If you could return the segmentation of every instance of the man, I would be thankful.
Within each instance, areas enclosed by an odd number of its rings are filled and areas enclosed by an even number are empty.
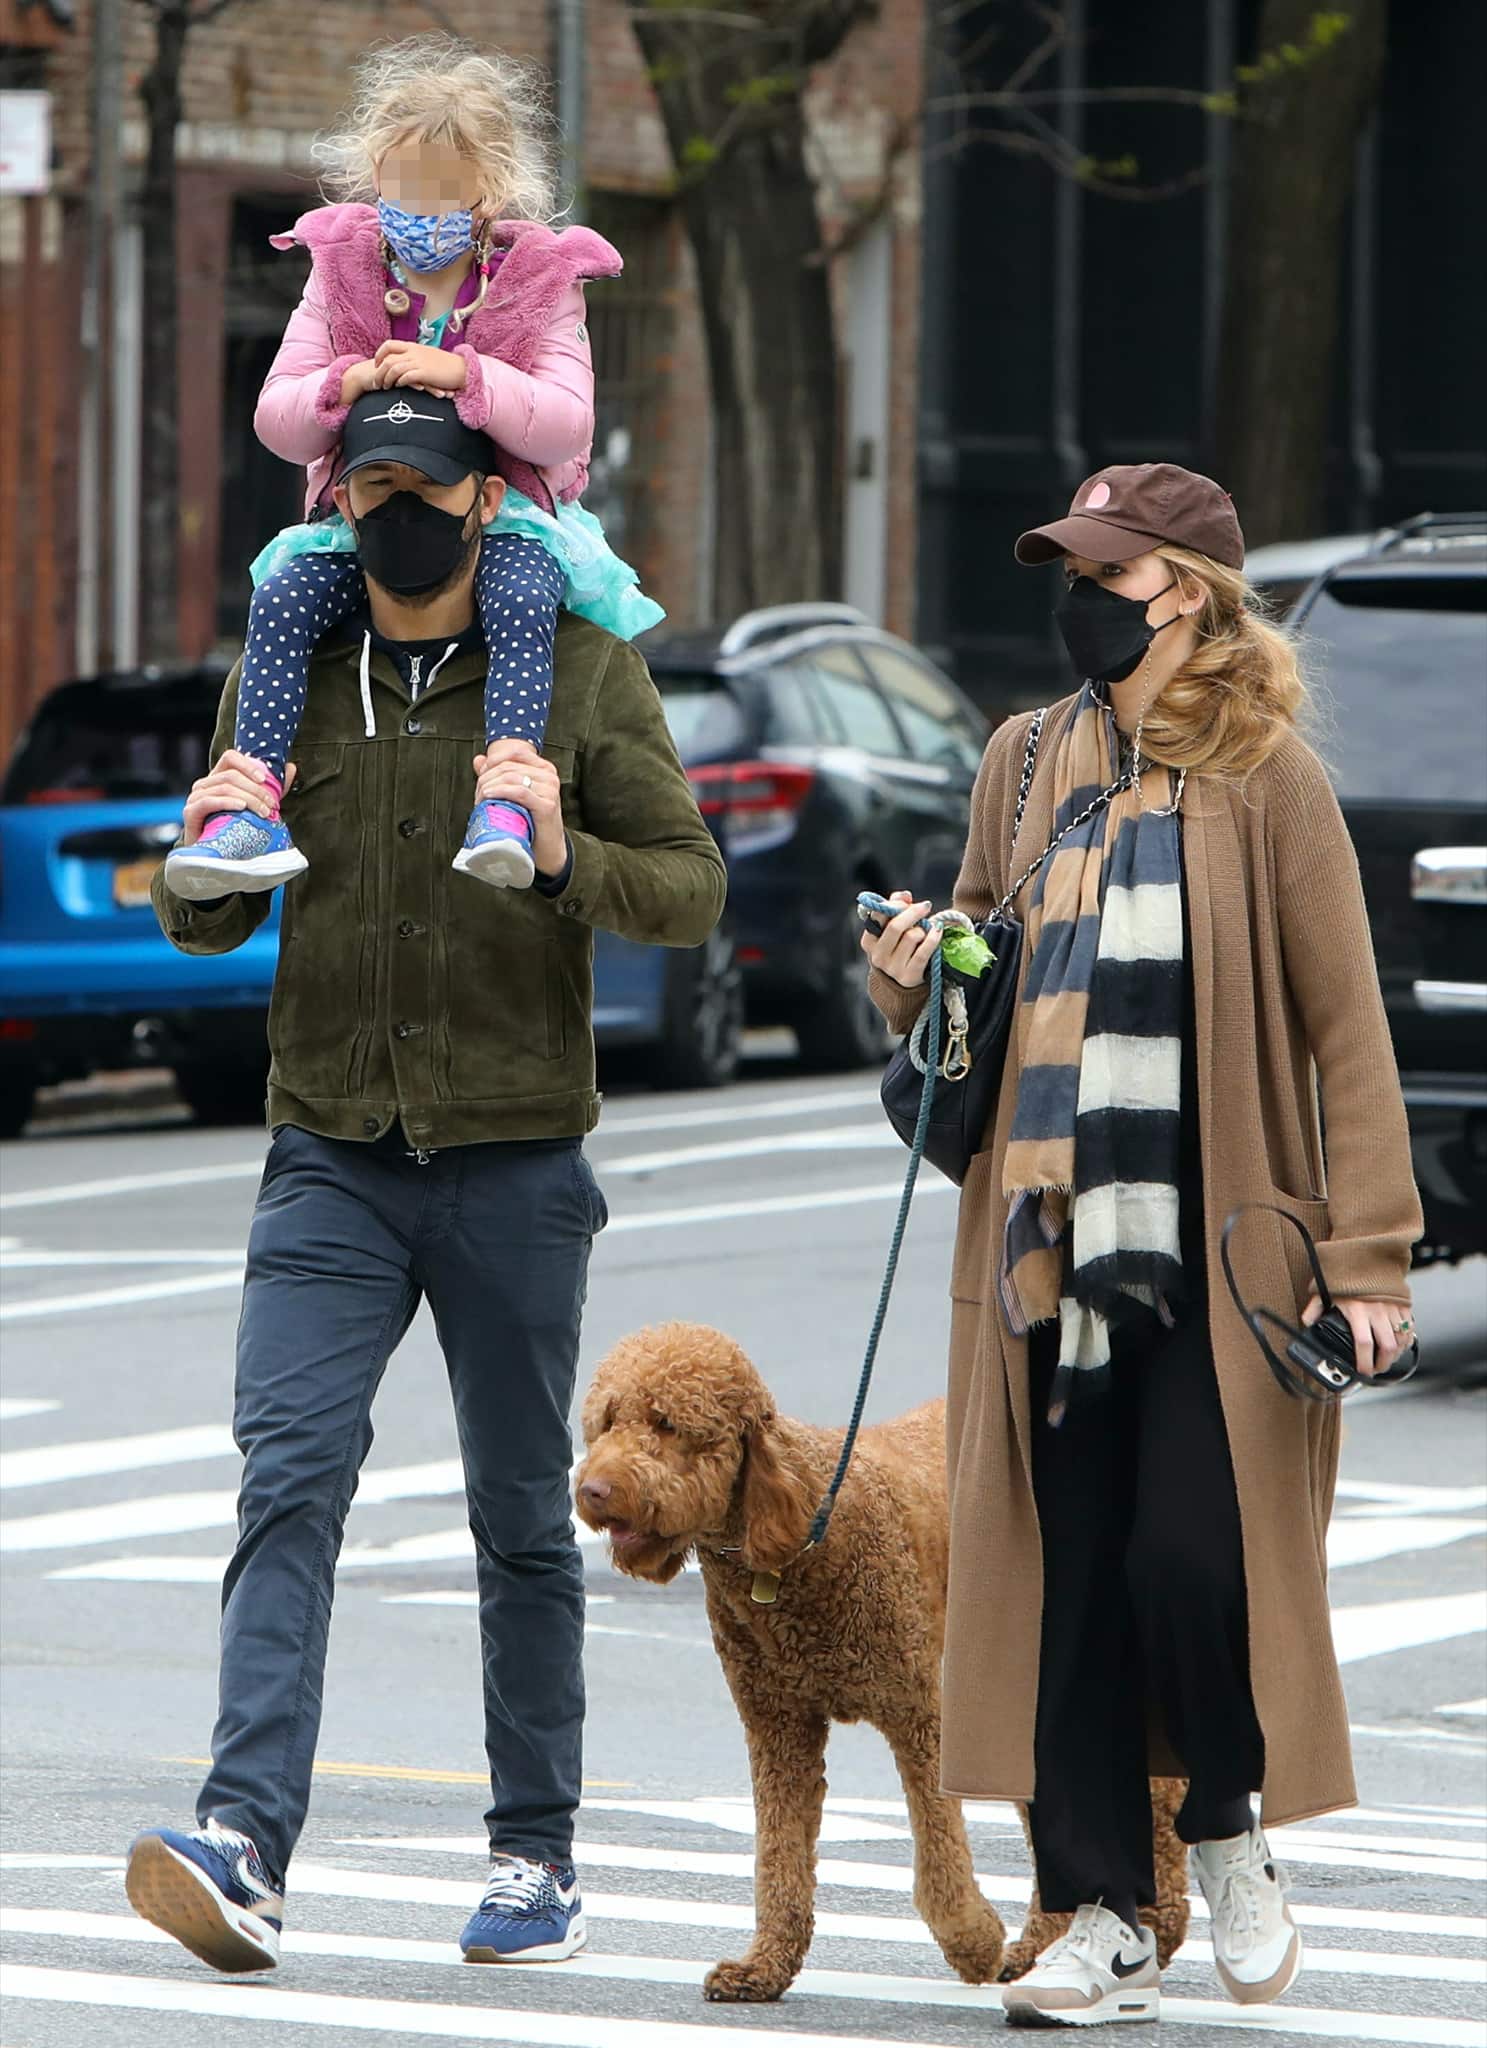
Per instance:
[[[224,1580],[219,1713],[194,1830],[152,1829],[132,1844],[126,1886],[135,1909],[220,1970],[272,1968],[278,1956],[286,1870],[308,1807],[336,1559],[358,1472],[372,1441],[370,1405],[387,1362],[426,1295],[449,1373],[475,1543],[491,1800],[491,1883],[460,1941],[470,1960],[563,1959],[586,1938],[570,1842],[581,1783],[583,1574],[570,1520],[568,1427],[591,1242],[606,1213],[581,1148],[598,1115],[592,1040],[591,929],[673,946],[701,943],[724,904],[724,865],[693,801],[642,657],[628,645],[565,612],[544,756],[517,740],[483,748],[484,643],[474,622],[473,583],[481,526],[498,508],[503,484],[484,475],[490,444],[439,397],[392,409],[380,392],[352,407],[336,501],[350,524],[398,491],[465,518],[451,571],[435,587],[402,597],[367,577],[370,613],[318,644],[286,804],[309,869],[288,886],[269,1026],[271,1146],[251,1229],[237,1356],[234,1431],[244,1457],[237,1546]],[[488,890],[450,868],[468,816],[472,748],[481,798],[530,811],[537,883],[530,892]],[[184,952],[217,954],[242,944],[267,912],[266,894],[186,902],[159,875],[153,900],[163,931]],[[212,766],[186,800],[183,844],[223,809],[273,815],[256,764],[231,750],[237,673],[223,695]]]

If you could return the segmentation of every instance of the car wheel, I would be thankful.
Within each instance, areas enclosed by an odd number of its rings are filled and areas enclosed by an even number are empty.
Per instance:
[[[0,1139],[8,1139],[20,1136],[29,1120],[34,1107],[37,1084],[34,1075],[27,1071],[19,1070],[0,1074]]]
[[[668,960],[663,1035],[649,1062],[652,1078],[657,1086],[673,1089],[708,1088],[725,1085],[736,1076],[741,1059],[744,1016],[742,979],[732,932],[720,925],[701,946],[672,954]]]
[[[215,1064],[184,1062],[174,1068],[177,1089],[197,1120],[203,1124],[236,1125],[262,1124],[265,1118],[267,1061],[255,1061]]]
[[[854,909],[843,923],[829,985],[821,994],[804,1000],[792,1018],[802,1065],[820,1072],[845,1071],[884,1063],[893,1048],[894,1036],[868,993],[869,963],[861,948],[862,924]]]

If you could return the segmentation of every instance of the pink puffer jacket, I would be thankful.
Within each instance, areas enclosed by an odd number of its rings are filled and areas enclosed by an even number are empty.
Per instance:
[[[462,420],[491,437],[500,452],[495,469],[546,509],[578,498],[587,480],[594,421],[593,371],[585,316],[584,279],[620,275],[622,259],[606,240],[582,226],[558,231],[522,220],[494,224],[493,244],[505,252],[492,274],[485,302],[468,318],[453,350],[466,364],[466,386],[453,395]],[[382,302],[389,283],[375,209],[366,204],[322,206],[302,216],[289,233],[273,237],[274,246],[309,248],[313,268],[260,395],[254,427],[265,447],[309,471],[306,516],[328,501],[346,409],[340,403],[341,378],[348,367],[370,358],[389,337],[417,339],[416,309],[394,318]],[[460,295],[466,302],[476,294],[474,273]]]

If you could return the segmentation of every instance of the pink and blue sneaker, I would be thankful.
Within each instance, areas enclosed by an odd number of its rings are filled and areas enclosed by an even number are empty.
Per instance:
[[[495,887],[530,888],[536,875],[532,852],[533,822],[529,812],[519,806],[503,802],[481,801],[472,811],[462,848],[454,859],[453,868]]]
[[[142,1832],[130,1847],[125,1880],[128,1900],[141,1917],[166,1931],[201,1960],[226,1973],[274,1968],[279,1960],[283,1913],[281,1887],[271,1878],[252,1839],[211,1819],[192,1832],[163,1828]]]
[[[469,1963],[545,1962],[566,1960],[585,1945],[587,1936],[579,1885],[573,1865],[532,1861],[515,1855],[497,1854],[492,1859],[487,1886],[478,1907],[460,1935],[460,1948]]]
[[[281,784],[270,775],[266,788],[275,805],[273,816],[267,820],[247,811],[218,813],[207,821],[196,844],[174,849],[165,860],[165,880],[172,893],[187,900],[209,900],[237,893],[261,893],[277,887],[306,870],[308,863],[278,815],[278,805],[283,793]]]

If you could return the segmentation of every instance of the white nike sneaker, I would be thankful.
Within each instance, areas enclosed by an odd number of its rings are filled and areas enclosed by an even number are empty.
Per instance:
[[[1263,2003],[1279,1998],[1293,1984],[1303,1965],[1303,1942],[1286,1900],[1286,1882],[1272,1859],[1263,1830],[1258,1827],[1231,1839],[1198,1844],[1191,1853],[1194,1870],[1210,1909],[1215,1966],[1228,1997],[1241,2004]]]
[[[1078,1908],[1069,1931],[1043,1951],[1027,1975],[1004,1988],[1003,2001],[1008,2025],[1018,2027],[1094,2026],[1125,2021],[1154,2021],[1160,2017],[1160,1979],[1154,1934],[1148,1928],[1134,1930],[1105,1907],[1087,1904]]]

